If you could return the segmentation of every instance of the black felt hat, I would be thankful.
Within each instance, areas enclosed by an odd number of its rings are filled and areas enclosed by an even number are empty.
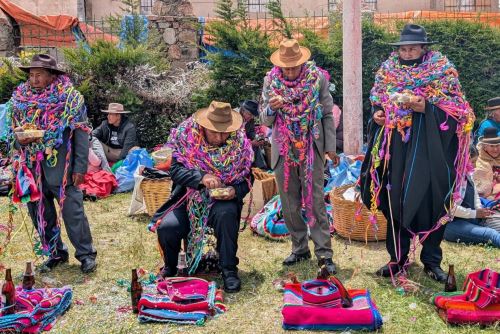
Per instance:
[[[425,28],[419,25],[413,24],[406,24],[403,29],[400,36],[400,41],[388,44],[392,45],[399,46],[405,45],[422,44],[434,44],[434,42],[428,40],[427,35]]]

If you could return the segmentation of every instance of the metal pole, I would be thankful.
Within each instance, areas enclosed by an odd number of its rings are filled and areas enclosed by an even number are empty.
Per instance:
[[[357,0],[345,0],[343,3],[343,120],[344,142],[344,152],[347,154],[357,154],[361,153],[362,146],[363,130],[362,87],[362,49],[361,18],[361,1]]]

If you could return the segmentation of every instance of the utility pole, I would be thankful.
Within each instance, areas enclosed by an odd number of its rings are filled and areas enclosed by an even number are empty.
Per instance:
[[[363,120],[362,97],[362,36],[361,31],[362,27],[361,20],[361,0],[343,0],[343,13],[342,17],[343,25],[343,120],[344,142],[344,154],[357,154],[361,153],[363,142]]]
[[[86,0],[77,0],[77,16],[79,21],[81,22],[85,22],[86,20]]]

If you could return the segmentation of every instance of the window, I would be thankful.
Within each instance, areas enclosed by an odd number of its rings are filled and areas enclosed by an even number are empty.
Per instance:
[[[342,7],[342,1],[340,0],[328,0],[328,10],[331,11],[341,11]],[[375,11],[377,8],[377,0],[363,0],[362,5],[362,9],[365,10],[370,10]]]
[[[363,9],[368,10],[375,11],[377,8],[377,0],[364,0],[363,3]]]
[[[242,2],[246,3],[248,12],[251,13],[266,12],[268,11],[267,6],[269,2],[269,0],[245,0]]]
[[[331,11],[337,11],[341,10],[340,4],[341,6],[341,4],[339,0],[328,0],[328,10]]]
[[[445,0],[445,10],[448,11],[474,12],[475,11],[492,11],[492,0]]]
[[[153,6],[155,0],[141,0],[140,7],[140,13],[143,15],[151,15]]]

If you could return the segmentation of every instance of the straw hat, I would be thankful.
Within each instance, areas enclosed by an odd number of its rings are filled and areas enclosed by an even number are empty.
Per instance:
[[[489,99],[487,102],[487,107],[483,108],[486,110],[491,110],[500,109],[500,97],[494,97],[496,98]]]
[[[278,50],[277,50],[271,55],[270,59],[273,64],[279,67],[285,68],[294,67],[301,65],[308,61],[311,55],[309,48],[299,46],[298,40],[292,39],[286,39],[281,42]]]
[[[32,58],[31,62],[29,66],[19,66],[19,69],[23,70],[25,72],[29,73],[30,69],[33,68],[42,68],[50,70],[55,73],[58,74],[65,74],[65,72],[58,67],[56,59],[51,56],[47,54],[35,54]]]
[[[224,102],[212,101],[209,107],[201,109],[195,112],[192,119],[201,126],[205,128],[213,131],[222,133],[233,132],[241,128],[243,121],[242,116],[231,108],[231,104]]]
[[[118,103],[110,103],[107,110],[100,110],[104,113],[124,114],[127,114],[131,112],[129,111],[124,110],[124,106],[122,104]]]

